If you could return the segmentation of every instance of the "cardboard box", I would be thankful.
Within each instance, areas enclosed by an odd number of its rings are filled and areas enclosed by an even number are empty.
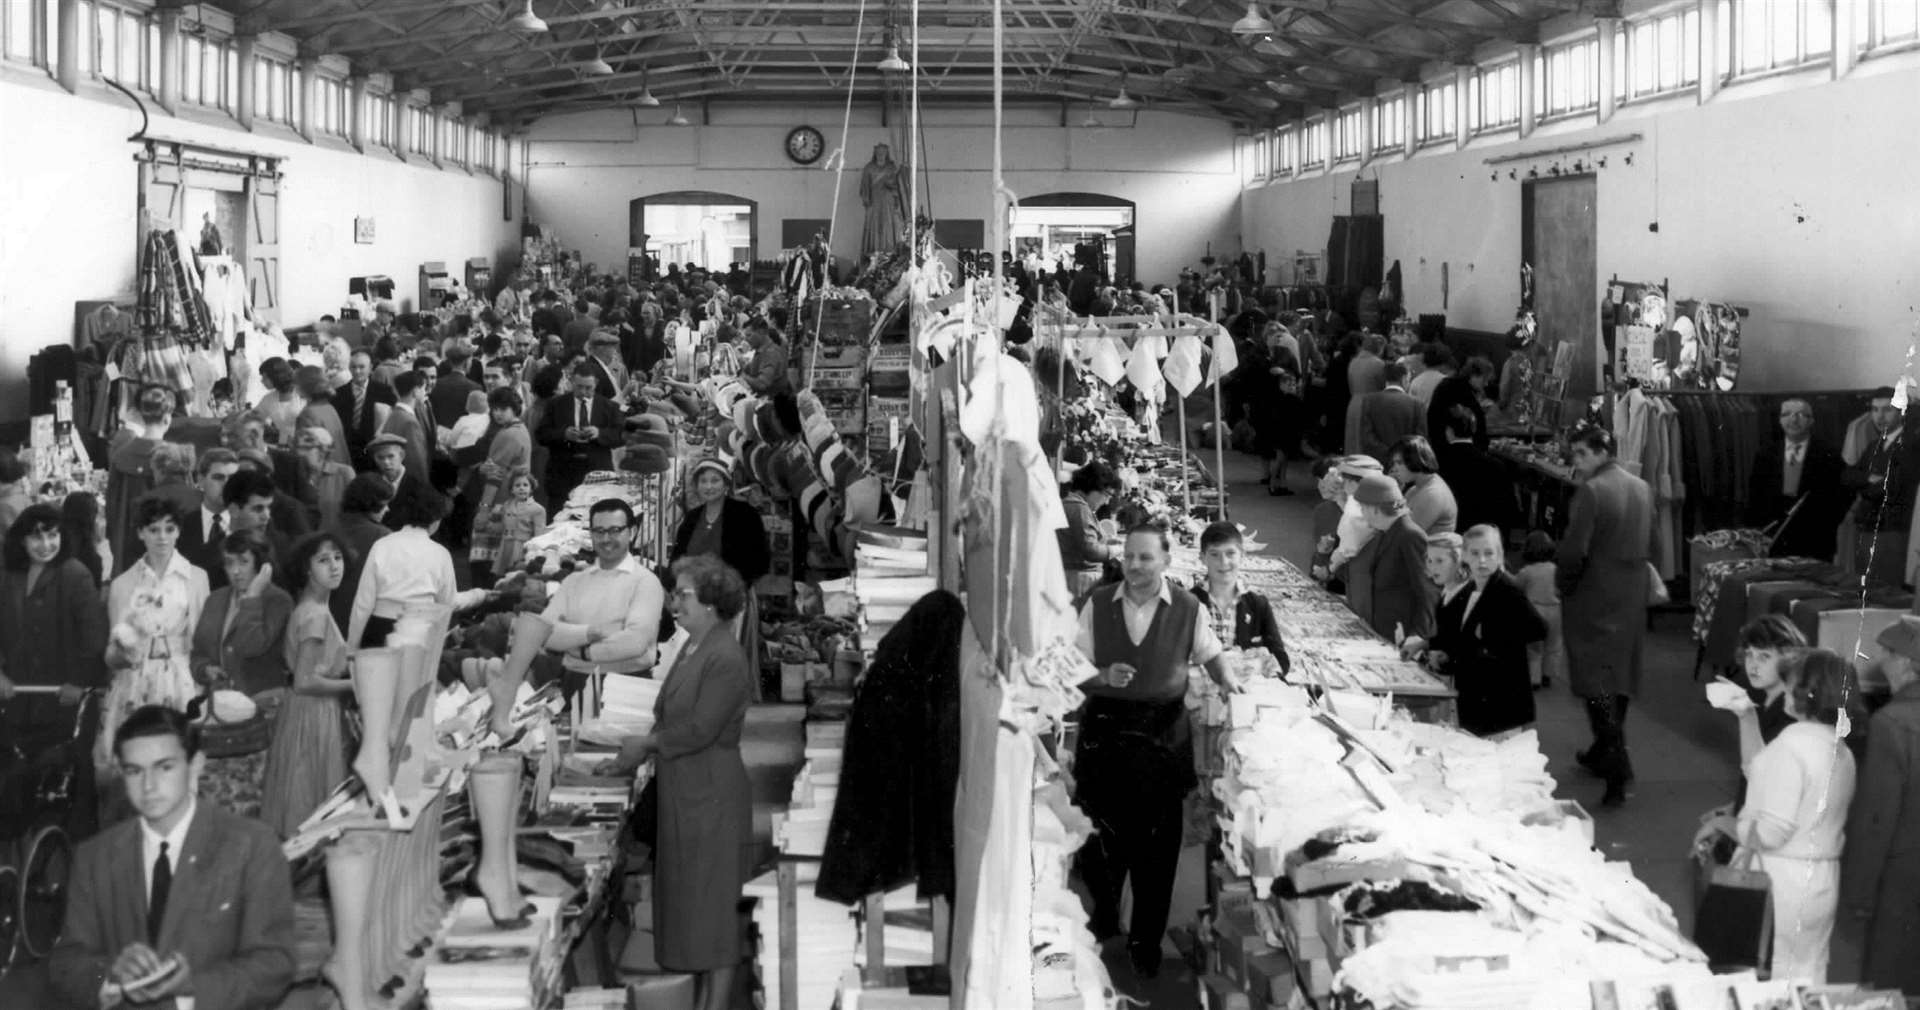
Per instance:
[[[623,976],[634,1010],[692,1010],[695,1006],[696,974],[654,973],[635,976]]]
[[[1258,1006],[1285,1006],[1298,988],[1292,961],[1283,951],[1269,951],[1250,957],[1247,967],[1247,989],[1252,1002]]]
[[[1250,907],[1216,915],[1212,925],[1221,973],[1239,985],[1245,985],[1248,977],[1248,961],[1254,956],[1273,952],[1274,948],[1269,945],[1260,933]]]
[[[1237,984],[1219,974],[1209,974],[1198,979],[1200,1002],[1204,1010],[1252,1010],[1248,995]]]
[[[1296,959],[1324,958],[1328,952],[1320,931],[1322,908],[1330,904],[1325,898],[1305,899],[1276,899],[1281,921],[1281,934],[1291,953]]]

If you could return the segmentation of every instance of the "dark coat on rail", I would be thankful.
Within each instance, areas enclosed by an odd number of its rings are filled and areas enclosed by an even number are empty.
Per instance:
[[[1572,691],[1577,697],[1590,698],[1638,694],[1642,670],[1650,584],[1648,561],[1652,511],[1649,485],[1611,461],[1575,489],[1568,512],[1569,519],[1557,553],[1556,585],[1562,598],[1564,633]]]
[[[917,879],[921,898],[955,895],[954,808],[960,757],[959,669],[960,637],[966,625],[964,607],[955,595],[939,589],[918,600],[879,644],[849,716],[840,784],[815,891],[818,897],[853,905],[868,895],[892,890]]]

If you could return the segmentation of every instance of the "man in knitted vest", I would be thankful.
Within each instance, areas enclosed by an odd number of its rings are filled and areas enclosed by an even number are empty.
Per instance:
[[[1192,595],[1165,579],[1171,545],[1164,529],[1140,525],[1128,531],[1123,552],[1124,582],[1096,589],[1081,610],[1077,645],[1099,671],[1081,686],[1088,697],[1081,721],[1075,761],[1077,800],[1099,832],[1080,852],[1078,868],[1093,902],[1091,929],[1100,940],[1120,933],[1118,909],[1123,886],[1131,879],[1133,900],[1127,951],[1136,974],[1145,979],[1157,976],[1175,872],[1182,841],[1184,799],[1196,783],[1191,727],[1185,705],[1189,666],[1201,664],[1224,690],[1235,685],[1205,610]]]

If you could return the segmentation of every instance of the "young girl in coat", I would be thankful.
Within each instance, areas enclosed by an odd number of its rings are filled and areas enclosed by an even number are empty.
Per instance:
[[[1515,576],[1516,581],[1547,626],[1547,635],[1544,640],[1529,643],[1527,647],[1531,682],[1536,690],[1550,686],[1556,677],[1565,677],[1565,647],[1562,635],[1562,610],[1555,582],[1557,545],[1551,536],[1543,531],[1536,530],[1529,533],[1524,542],[1521,558],[1523,566]]]
[[[507,480],[508,500],[495,508],[501,536],[493,571],[506,574],[520,566],[527,542],[546,530],[546,515],[544,507],[534,500],[535,483],[527,469],[516,469]]]

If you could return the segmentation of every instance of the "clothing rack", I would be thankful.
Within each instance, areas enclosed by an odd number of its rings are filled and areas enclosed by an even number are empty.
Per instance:
[[[1870,390],[1785,391],[1762,393],[1726,393],[1701,390],[1647,390],[1646,396],[1667,399],[1679,413],[1681,432],[1681,467],[1686,491],[1681,513],[1681,533],[1688,537],[1700,532],[1743,526],[1747,508],[1752,461],[1759,450],[1779,440],[1778,406],[1787,399],[1806,400],[1814,410],[1813,437],[1839,450],[1848,425],[1867,408]]]

